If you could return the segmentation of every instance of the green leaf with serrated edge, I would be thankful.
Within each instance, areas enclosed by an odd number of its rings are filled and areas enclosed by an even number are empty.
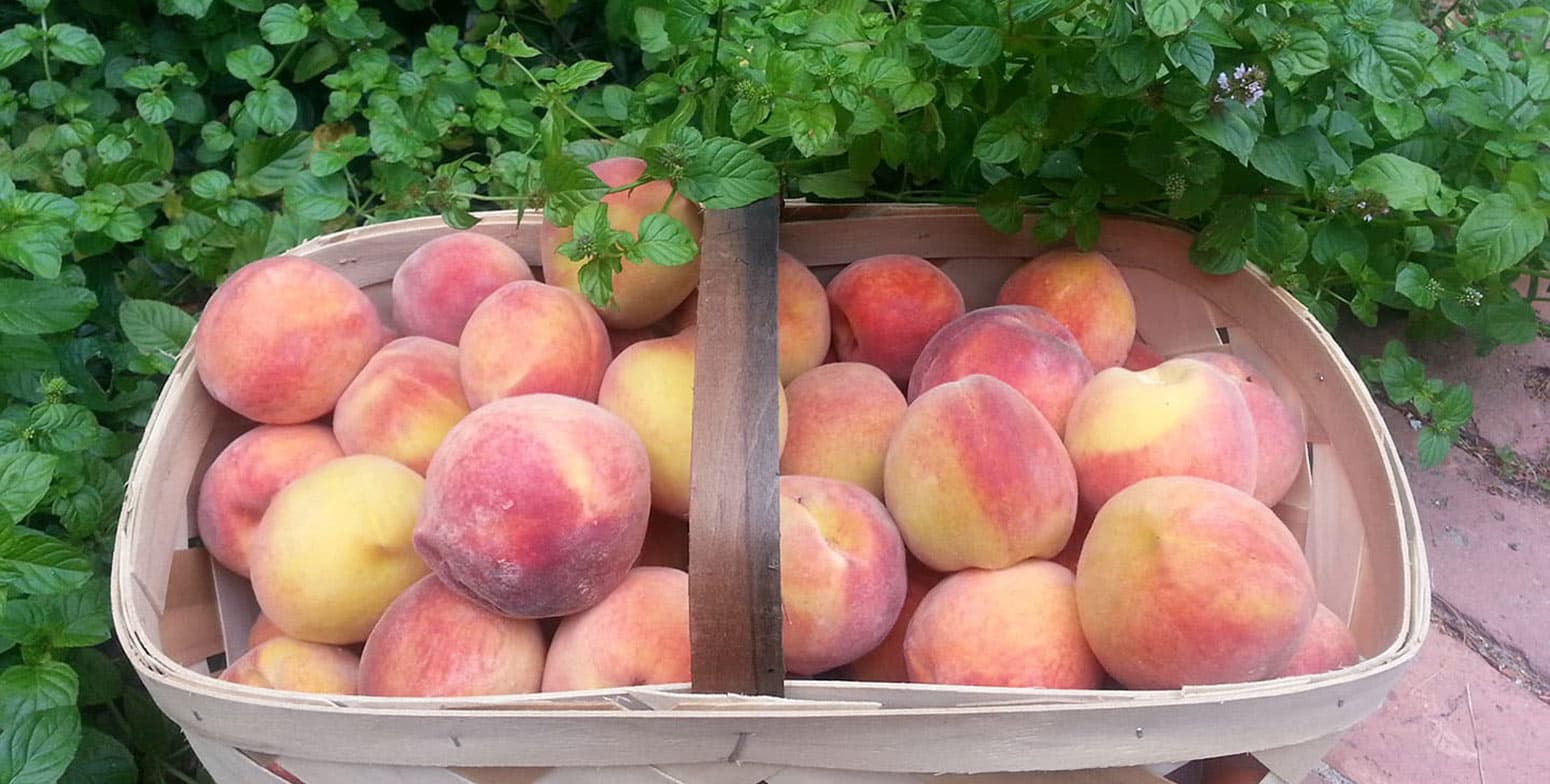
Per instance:
[[[37,27],[30,25],[18,25],[0,32],[0,70],[4,70],[14,65],[24,59],[32,52],[33,46],[32,40],[28,33],[37,34]]]
[[[33,408],[30,425],[37,434],[37,443],[40,449],[58,454],[70,454],[88,450],[104,433],[91,410],[81,405],[70,403],[45,403]]]
[[[1376,117],[1392,137],[1397,140],[1407,139],[1426,125],[1425,115],[1420,106],[1412,102],[1396,103],[1376,101],[1373,108]]]
[[[241,189],[253,195],[269,195],[280,191],[305,165],[312,146],[311,134],[296,132],[273,137],[266,137],[242,144],[238,149],[235,159],[235,179]]]
[[[1483,336],[1487,342],[1515,345],[1533,342],[1539,335],[1540,322],[1532,306],[1528,301],[1510,292],[1506,300],[1484,304],[1479,308],[1476,323],[1473,328],[1478,338]]]
[[[1242,269],[1248,262],[1247,245],[1253,220],[1252,205],[1245,200],[1235,200],[1222,205],[1210,221],[1196,236],[1189,251],[1191,261],[1203,271],[1214,274],[1228,274]]]
[[[1473,416],[1474,406],[1471,392],[1467,386],[1461,384],[1450,387],[1439,399],[1432,408],[1431,414],[1438,427],[1446,431],[1451,431],[1463,426]]]
[[[570,226],[576,211],[601,199],[610,190],[587,166],[566,155],[554,155],[544,159],[540,166],[540,175],[545,198],[544,211],[546,220],[559,227]]]
[[[195,325],[194,317],[173,305],[152,300],[128,299],[119,306],[119,321],[124,334],[137,349],[144,353],[153,354],[160,353],[175,357],[183,349],[191,335]]]
[[[1425,267],[1412,262],[1406,262],[1400,266],[1395,279],[1395,291],[1408,299],[1417,306],[1426,309],[1434,307],[1438,299],[1431,275]]]
[[[1190,130],[1232,154],[1246,166],[1263,128],[1264,117],[1257,108],[1249,108],[1234,100],[1228,100],[1218,105],[1204,118],[1185,123]]]
[[[0,260],[11,262],[40,278],[52,279],[59,275],[63,256],[73,250],[72,221],[79,209],[72,200],[53,193],[15,193],[0,200]]]
[[[226,55],[225,64],[229,73],[239,79],[254,84],[266,77],[275,66],[275,59],[272,53],[264,46],[252,45],[231,51]]]
[[[1369,256],[1368,240],[1361,230],[1344,222],[1331,221],[1320,226],[1311,243],[1310,248],[1313,258],[1322,264],[1335,265],[1340,254],[1351,254],[1359,264],[1365,265]]]
[[[34,595],[21,599],[13,598],[0,607],[0,638],[13,640],[23,645],[39,645],[55,648],[89,647],[101,644],[111,636],[111,621],[106,578],[94,578],[83,587],[61,594]]]
[[[682,222],[664,213],[654,212],[643,217],[639,226],[637,238],[633,245],[633,253],[625,253],[633,261],[644,261],[664,266],[680,266],[696,259],[699,253],[699,249],[688,229]]]
[[[779,173],[773,165],[757,151],[739,141],[722,137],[705,140],[688,164],[678,185],[683,196],[709,209],[729,209],[748,205],[761,199],[776,195],[779,189]]]
[[[1380,192],[1387,198],[1389,206],[1394,209],[1413,211],[1426,210],[1428,199],[1437,193],[1442,185],[1441,176],[1429,167],[1393,153],[1381,153],[1365,160],[1352,171],[1350,178],[1355,187]]]
[[[342,215],[349,209],[350,203],[344,175],[334,174],[321,178],[305,171],[298,174],[285,189],[283,204],[287,211],[308,219],[320,221],[329,221]]]
[[[1189,34],[1178,38],[1170,39],[1165,45],[1165,51],[1170,61],[1188,70],[1202,85],[1210,81],[1215,67],[1214,51],[1210,43],[1201,35]]]
[[[84,322],[97,303],[97,298],[89,289],[39,281],[0,279],[0,333],[19,335],[34,335],[61,332],[72,329]]]
[[[995,4],[988,0],[940,0],[923,8],[920,17],[920,30],[928,50],[939,59],[950,64],[965,67],[975,67],[988,64],[1001,54],[1001,16]]]
[[[15,665],[0,671],[0,715],[9,719],[40,711],[75,706],[78,692],[78,676],[68,664],[56,661],[47,661],[36,664]]]
[[[1273,50],[1270,54],[1270,61],[1273,74],[1282,81],[1294,85],[1300,84],[1304,78],[1320,73],[1329,67],[1329,44],[1318,31],[1299,26],[1290,26],[1285,29],[1291,39],[1286,46]]]
[[[286,88],[277,82],[271,80],[259,88],[249,92],[244,101],[244,107],[261,131],[272,134],[278,134],[289,130],[296,123],[298,108],[294,95]]]
[[[1477,280],[1496,274],[1517,264],[1545,239],[1547,218],[1530,204],[1521,204],[1509,194],[1494,192],[1473,208],[1460,227],[1456,239],[1456,266],[1467,280]]]
[[[833,107],[826,103],[803,103],[792,107],[789,113],[788,122],[793,145],[806,156],[813,156],[832,139],[836,126],[836,115]]]
[[[978,197],[975,207],[978,213],[986,222],[998,231],[1008,234],[1014,234],[1021,230],[1024,222],[1025,209],[1019,199],[1019,187],[1015,179],[1009,178],[988,189]]]
[[[226,197],[231,186],[231,179],[225,172],[217,170],[207,170],[195,174],[189,181],[190,190],[199,197],[212,200],[219,200]]]
[[[441,217],[446,224],[454,229],[463,230],[475,227],[481,220],[465,208],[453,206],[442,210]]]
[[[1440,465],[1446,458],[1452,447],[1452,439],[1431,426],[1427,426],[1420,431],[1418,441],[1418,453],[1421,467],[1430,469]]]
[[[1250,157],[1251,166],[1268,177],[1301,188],[1307,185],[1307,170],[1317,156],[1316,137],[1320,134],[1315,130],[1304,126],[1295,133],[1280,137],[1262,137],[1256,142]]]
[[[74,705],[25,714],[9,722],[0,738],[0,782],[7,784],[55,784],[74,757],[81,738],[80,713]]]
[[[0,587],[23,594],[55,594],[74,590],[84,585],[93,573],[91,564],[77,547],[26,527],[12,526],[0,531]],[[6,459],[17,455],[0,455],[0,476],[4,476]],[[34,455],[37,453],[18,453],[22,455]]]
[[[599,307],[607,307],[613,302],[612,276],[622,270],[622,265],[618,258],[613,256],[605,257],[599,256],[583,264],[578,271],[578,283],[582,292],[591,303]]]
[[[1140,6],[1144,20],[1149,28],[1157,35],[1166,37],[1178,34],[1187,29],[1193,19],[1200,14],[1203,4],[1202,0],[1141,0]]]
[[[54,24],[49,27],[49,41],[48,46],[50,54],[72,63],[89,66],[101,63],[105,53],[102,43],[93,35],[81,27],[71,24]]]
[[[1416,23],[1389,19],[1381,25],[1366,44],[1360,47],[1355,58],[1345,65],[1345,73],[1374,99],[1395,102],[1413,100],[1419,94],[1424,94],[1427,72],[1426,65],[1436,53],[1436,34]]]
[[[600,78],[611,68],[611,64],[592,60],[582,60],[573,64],[563,67],[555,77],[554,84],[557,89],[566,92],[572,92]]]
[[[309,27],[302,19],[299,9],[290,4],[282,3],[270,7],[264,11],[258,25],[261,36],[268,43],[274,45],[285,45],[304,40],[309,35]]]
[[[18,451],[0,454],[0,527],[19,522],[31,512],[48,492],[57,460],[54,456],[28,451]],[[0,555],[0,586],[4,585],[4,556]],[[0,542],[5,541],[7,534],[0,530]],[[5,550],[0,544],[0,553]]]

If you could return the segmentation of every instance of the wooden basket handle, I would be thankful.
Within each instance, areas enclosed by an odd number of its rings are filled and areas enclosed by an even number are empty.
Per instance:
[[[692,689],[697,692],[782,696],[784,681],[780,571],[778,474],[777,255],[779,212],[777,198],[771,197],[742,208],[705,211],[700,266],[691,450],[689,599],[691,611]]]

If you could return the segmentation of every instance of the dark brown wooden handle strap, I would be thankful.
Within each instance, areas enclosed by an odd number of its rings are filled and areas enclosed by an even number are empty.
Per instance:
[[[777,279],[778,203],[773,197],[742,208],[705,212],[698,301],[690,499],[690,581],[692,684],[694,692],[783,695],[784,678],[779,551],[778,462]]]

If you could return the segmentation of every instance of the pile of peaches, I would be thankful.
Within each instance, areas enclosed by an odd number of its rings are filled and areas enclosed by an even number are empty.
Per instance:
[[[1058,249],[1030,259],[1004,282],[994,305],[969,310],[953,280],[925,259],[896,253],[855,260],[825,284],[790,253],[778,255],[780,563],[785,664],[791,676],[983,686],[1163,689],[1323,672],[1360,660],[1349,628],[1318,599],[1300,544],[1273,510],[1303,470],[1305,439],[1300,418],[1247,362],[1221,352],[1162,357],[1137,338],[1134,300],[1123,276],[1103,254]],[[689,681],[688,521],[699,261],[678,267],[625,263],[608,306],[596,307],[579,293],[577,263],[557,253],[569,229],[541,228],[541,281],[513,247],[478,231],[449,232],[416,248],[399,265],[382,308],[332,268],[299,256],[268,257],[239,269],[212,295],[193,339],[198,377],[215,400],[254,424],[216,456],[198,487],[197,530],[212,559],[249,581],[261,612],[245,650],[218,677],[249,686],[321,693],[432,697],[521,694]],[[628,232],[664,204],[698,236],[701,212],[662,182],[650,182],[606,196],[613,228]],[[645,163],[616,157],[592,165],[611,187],[637,181]]]

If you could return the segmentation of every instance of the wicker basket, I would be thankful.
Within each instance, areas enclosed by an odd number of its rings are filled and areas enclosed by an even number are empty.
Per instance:
[[[202,473],[219,451],[249,425],[213,401],[197,378],[194,352],[185,350],[157,403],[130,478],[113,567],[113,616],[126,652],[157,703],[182,728],[219,784],[283,782],[264,765],[279,765],[304,783],[507,784],[518,782],[902,782],[906,781],[1159,782],[1161,773],[1188,782],[1192,760],[1251,751],[1273,771],[1265,781],[1299,781],[1345,730],[1378,708],[1426,635],[1430,592],[1416,509],[1396,451],[1364,386],[1333,340],[1297,302],[1252,268],[1226,277],[1201,274],[1188,263],[1189,234],[1157,223],[1112,217],[1103,223],[1099,247],[1122,269],[1135,295],[1140,336],[1165,356],[1200,350],[1224,350],[1255,361],[1306,422],[1309,464],[1277,511],[1304,546],[1322,601],[1350,623],[1365,659],[1353,667],[1320,675],[1166,691],[1076,691],[785,680],[783,698],[732,687],[706,694],[696,651],[696,684],[572,693],[453,699],[342,697],[265,691],[219,681],[207,673],[240,655],[257,608],[246,582],[219,567],[193,541],[195,496]],[[1003,236],[968,210],[938,207],[798,205],[781,212],[778,242],[826,281],[849,261],[885,252],[912,253],[937,262],[960,287],[970,308],[985,305],[1016,266],[1043,249],[1025,232]],[[333,265],[387,310],[388,282],[409,250],[452,229],[432,217],[350,230],[308,241],[293,252]],[[702,282],[751,258],[773,259],[773,204],[763,234],[717,213],[708,214]],[[503,239],[537,263],[537,217],[492,212],[473,230]],[[713,345],[747,326],[747,303],[702,289],[701,309],[723,307],[730,324]],[[707,386],[695,410],[735,407],[742,385]],[[713,560],[697,556],[725,539],[696,540],[691,581],[710,581]],[[696,494],[746,488],[709,487],[696,428]],[[774,375],[772,350],[761,368],[722,368],[754,378]],[[692,602],[697,615],[728,612],[708,607],[701,588]],[[715,461],[741,465],[735,453]],[[712,524],[694,521],[694,536]]]

